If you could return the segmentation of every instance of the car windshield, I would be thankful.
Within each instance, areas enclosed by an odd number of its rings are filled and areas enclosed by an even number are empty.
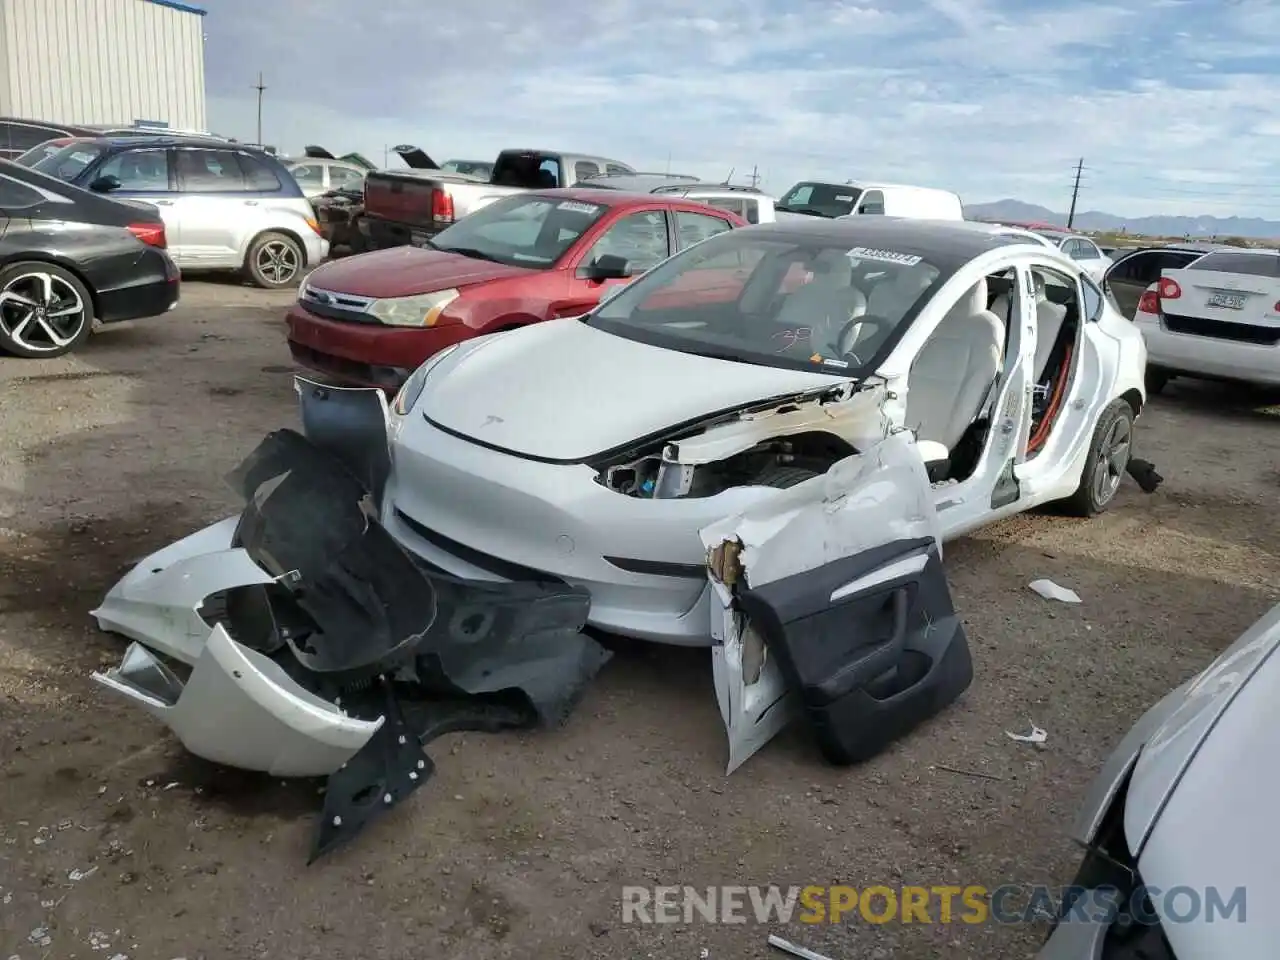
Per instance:
[[[64,138],[47,141],[32,148],[21,155],[13,159],[13,162],[26,167],[35,167],[39,162],[48,158],[59,152],[69,142]]]
[[[851,214],[861,192],[860,188],[847,185],[839,185],[809,182],[802,182],[797,184],[780,199],[774,208],[787,212],[798,213],[833,218]]]
[[[71,183],[102,155],[106,149],[103,145],[89,141],[72,141],[44,157],[28,165],[33,169]]]
[[[479,162],[460,160],[448,160],[441,169],[461,174],[487,178],[492,175],[493,164],[489,162]]]
[[[454,252],[478,259],[535,269],[547,269],[554,265],[585,232],[609,210],[607,205],[565,198],[522,194],[493,202],[447,228],[435,237],[431,245],[435,249]]]
[[[859,377],[872,372],[946,276],[935,266],[911,250],[872,248],[824,237],[798,237],[733,230],[705,240],[666,261],[603,302],[584,322],[609,333],[673,350],[733,361]]]

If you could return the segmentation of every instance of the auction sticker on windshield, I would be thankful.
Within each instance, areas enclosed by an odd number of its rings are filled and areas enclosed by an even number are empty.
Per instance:
[[[573,201],[562,201],[556,206],[559,210],[593,215],[600,209],[598,205]]]
[[[861,247],[855,247],[846,252],[846,256],[852,259],[888,263],[910,267],[919,264],[922,260],[921,256],[904,254],[894,251]]]

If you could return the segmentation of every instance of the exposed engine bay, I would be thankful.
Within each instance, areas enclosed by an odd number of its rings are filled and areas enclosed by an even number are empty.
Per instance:
[[[826,472],[830,466],[887,435],[890,423],[884,409],[885,389],[879,380],[862,383],[848,382],[806,397],[789,398],[725,415],[673,432],[673,436],[651,439],[598,464],[598,481],[619,494],[644,499],[700,498],[713,496],[731,488],[751,485],[787,487]]]

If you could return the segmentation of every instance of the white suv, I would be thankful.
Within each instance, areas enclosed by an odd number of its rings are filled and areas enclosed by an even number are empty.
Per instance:
[[[95,192],[155,205],[165,222],[169,254],[181,270],[234,270],[261,288],[295,287],[307,269],[327,257],[329,242],[323,238],[312,205],[283,163],[260,148],[197,137],[68,138],[58,150],[31,164],[32,168]]]

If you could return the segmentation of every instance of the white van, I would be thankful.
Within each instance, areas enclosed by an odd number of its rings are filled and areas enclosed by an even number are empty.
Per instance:
[[[956,193],[939,189],[908,185],[853,181],[842,184],[808,181],[801,181],[784,193],[775,206],[779,220],[800,215],[833,218],[862,215],[880,215],[916,219],[947,220],[963,220],[962,202]]]

